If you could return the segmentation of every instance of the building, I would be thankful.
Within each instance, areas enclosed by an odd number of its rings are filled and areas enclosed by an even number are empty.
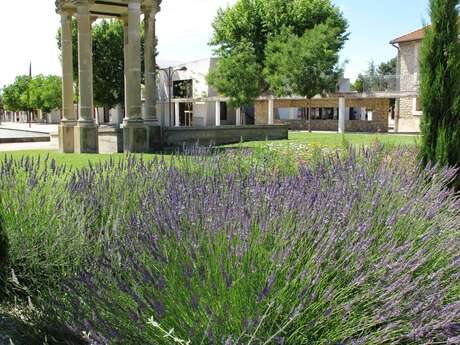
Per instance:
[[[219,96],[215,90],[208,85],[206,78],[209,73],[216,65],[217,58],[207,58],[178,65],[160,70],[158,78],[158,94],[157,113],[162,115],[163,125],[167,127],[208,127],[226,125],[241,125],[252,122],[253,116],[250,108],[236,109],[231,107],[227,98]],[[171,92],[171,100],[168,98]]]
[[[398,49],[398,62],[397,73],[399,77],[399,85],[400,91],[411,92],[416,92],[412,97],[402,97],[397,100],[396,128],[398,132],[420,132],[420,126],[422,114],[421,106],[419,100],[418,94],[420,89],[420,54],[422,41],[424,37],[425,28],[423,28],[392,40],[390,43]]]
[[[298,97],[275,98],[268,95],[259,97],[254,104],[240,109],[232,108],[227,98],[219,96],[217,92],[207,83],[206,77],[212,69],[216,67],[217,58],[209,58],[182,64],[162,70],[159,77],[157,114],[164,114],[163,122],[165,126],[184,127],[207,127],[233,125],[287,125],[289,129],[298,130],[339,131],[339,98],[344,95],[346,99],[344,111],[344,131],[363,132],[388,132],[388,114],[392,110],[389,98],[379,98],[356,95],[350,91],[350,79],[340,79],[337,88],[337,93],[324,98],[319,97],[309,100]],[[169,102],[169,88],[171,88],[171,102]]]

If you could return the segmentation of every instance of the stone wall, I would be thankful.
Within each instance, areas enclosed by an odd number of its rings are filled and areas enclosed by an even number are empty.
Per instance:
[[[400,87],[401,91],[411,91],[418,90],[420,79],[420,64],[419,62],[421,41],[414,41],[412,42],[405,42],[400,44],[400,53],[399,57],[400,65]],[[420,132],[420,125],[421,115],[415,112],[413,106],[414,98],[402,98],[397,101],[399,103],[398,126],[398,132]]]
[[[216,144],[214,145],[237,143],[241,141],[252,141],[279,140],[288,139],[288,127],[284,125],[274,126],[259,126],[256,125],[252,126],[226,126],[202,128],[169,128],[165,129],[165,146],[181,146],[185,144],[194,145],[194,144],[205,145]]]
[[[373,116],[372,121],[346,120],[346,130],[354,132],[388,132],[388,114],[390,107],[390,100],[381,98],[350,98],[346,100],[346,108],[367,108],[373,110]],[[275,115],[277,108],[337,108],[339,102],[338,98],[323,98],[310,100],[296,99],[274,99]],[[255,120],[257,125],[268,124],[268,100],[257,100],[255,104]],[[311,124],[312,130],[319,131],[338,131],[338,120],[312,120]],[[293,120],[285,121],[275,120],[275,123],[288,125],[289,129],[296,130],[308,130],[309,126],[308,121],[302,120]]]

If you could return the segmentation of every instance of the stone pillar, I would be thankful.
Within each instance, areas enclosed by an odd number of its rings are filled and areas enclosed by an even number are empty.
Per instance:
[[[157,71],[156,70],[156,64],[155,49],[156,45],[155,24],[155,17],[157,12],[157,8],[152,6],[146,6],[144,9],[145,42],[144,52],[145,74],[144,78],[145,80],[145,103],[143,117],[145,123],[157,123],[156,105],[157,99],[156,91],[157,87],[156,78]]]
[[[140,15],[141,13],[140,0],[128,0],[128,16],[127,20],[128,24],[125,33],[125,42],[127,43],[125,53],[125,108],[126,112],[124,122],[124,152],[128,153],[133,152],[147,152],[148,147],[147,142],[147,130],[143,123],[142,114],[141,89],[140,27]]]
[[[147,132],[147,148],[150,153],[155,148],[161,147],[162,141],[161,137],[162,133],[161,128],[161,124],[157,116],[157,73],[156,58],[155,54],[156,50],[156,21],[155,17],[159,9],[158,2],[155,1],[151,2],[145,2],[143,10],[144,14],[145,37],[144,56],[144,65],[145,73],[144,77],[145,81],[145,91],[144,89],[145,101],[143,111],[143,119]]]
[[[242,125],[241,120],[241,109],[239,106],[236,110],[236,126],[240,126]]]
[[[72,14],[64,10],[61,14],[61,41],[62,51],[61,55],[62,61],[62,107],[63,105],[62,119],[58,130],[59,132],[59,151],[62,153],[74,153],[75,135],[74,131],[77,120],[73,102],[74,91],[73,78],[72,29]]]
[[[93,80],[92,57],[91,20],[89,9],[89,0],[80,0],[77,5],[78,39],[79,90],[79,117],[75,131],[75,153],[98,153],[98,130],[95,124],[93,114]]]
[[[270,96],[268,100],[268,125],[274,125],[274,100],[273,96]]]
[[[175,121],[175,127],[180,127],[180,104],[177,100],[174,104],[174,109]]]
[[[345,99],[344,97],[340,97],[339,100],[339,113],[338,128],[338,132],[341,133],[345,133],[346,113],[346,104]]]
[[[216,127],[221,126],[221,112],[220,101],[216,101],[215,118],[215,125]]]

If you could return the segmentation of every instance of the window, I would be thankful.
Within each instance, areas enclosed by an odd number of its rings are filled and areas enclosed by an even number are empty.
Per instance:
[[[419,115],[419,116],[423,114],[421,102],[420,97],[417,97],[413,98],[413,115]]]
[[[288,108],[278,108],[277,111],[277,119],[286,121],[289,120],[297,120],[303,117],[304,112],[305,112],[304,108],[299,108],[292,107]]]
[[[334,108],[323,108],[322,111],[322,117],[320,117],[324,120],[330,120],[334,119]]]
[[[227,121],[227,103],[225,102],[220,102],[220,120],[223,121]]]

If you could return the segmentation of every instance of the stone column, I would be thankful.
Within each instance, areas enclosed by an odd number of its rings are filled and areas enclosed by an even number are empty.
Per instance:
[[[273,125],[274,123],[274,100],[273,96],[270,96],[268,100],[268,125]]]
[[[73,78],[72,29],[72,13],[65,11],[61,12],[61,38],[62,80],[62,119],[59,128],[59,151],[62,153],[74,153],[75,134],[74,129],[77,120],[73,102],[74,89],[73,91]]]
[[[236,126],[241,126],[241,109],[239,106],[236,110]]]
[[[145,35],[144,56],[144,65],[145,73],[144,77],[145,81],[145,89],[144,93],[145,97],[145,102],[143,110],[143,119],[147,132],[147,148],[149,152],[152,152],[154,148],[160,148],[162,142],[161,137],[162,133],[161,128],[161,124],[157,116],[157,69],[155,52],[156,54],[156,21],[155,17],[159,9],[157,1],[150,2],[146,1],[143,8],[144,16]]]
[[[142,116],[141,85],[140,28],[140,19],[141,11],[140,0],[128,0],[128,16],[127,20],[128,24],[125,33],[125,42],[127,40],[125,59],[125,107],[126,113],[124,121],[124,152],[128,153],[133,152],[147,152],[148,144],[147,130],[143,122]]]
[[[338,128],[338,132],[341,133],[345,133],[346,107],[345,97],[340,97],[339,100],[339,113]]]
[[[220,101],[216,101],[215,118],[215,125],[216,127],[221,126],[221,112]]]
[[[143,117],[145,123],[157,123],[156,104],[157,100],[156,91],[157,87],[156,78],[157,71],[156,70],[156,61],[155,52],[156,42],[155,27],[157,8],[152,6],[145,6],[144,9],[145,43],[144,51],[145,75],[144,77],[145,81],[145,101]]]
[[[180,127],[180,104],[177,100],[174,104],[174,108],[175,122],[175,127]]]
[[[93,80],[92,57],[91,22],[91,18],[89,10],[89,0],[80,0],[77,4],[78,40],[79,89],[79,117],[75,131],[75,153],[98,153],[98,129],[94,122],[93,111]]]

